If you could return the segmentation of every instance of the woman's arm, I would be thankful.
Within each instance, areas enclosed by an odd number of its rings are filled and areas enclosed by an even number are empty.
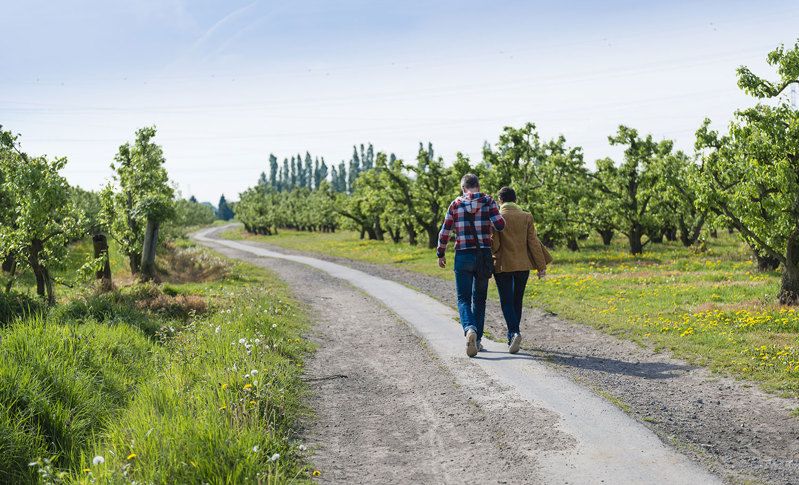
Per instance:
[[[539,272],[546,271],[547,259],[545,255],[543,246],[537,236],[533,219],[531,215],[528,219],[527,238],[527,249],[533,265]]]

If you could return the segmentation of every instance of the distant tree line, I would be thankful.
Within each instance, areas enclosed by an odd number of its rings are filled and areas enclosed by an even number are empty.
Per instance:
[[[610,144],[624,148],[622,160],[598,159],[592,171],[586,165],[581,147],[570,146],[563,136],[542,141],[533,123],[504,129],[495,144],[485,143],[481,162],[474,163],[459,152],[449,164],[435,154],[431,144],[420,146],[414,163],[407,163],[391,154],[374,151],[372,144],[355,148],[349,163],[343,161],[329,172],[324,159],[295,156],[279,165],[274,154],[269,157],[269,177],[264,172],[256,185],[243,193],[237,206],[238,217],[252,233],[273,234],[280,228],[330,232],[340,227],[356,230],[364,238],[435,247],[440,225],[449,202],[460,192],[459,177],[469,171],[479,175],[484,192],[493,193],[506,184],[516,189],[521,205],[535,215],[541,240],[549,247],[564,246],[575,252],[592,231],[608,246],[617,235],[623,235],[632,254],[641,254],[648,245],[677,240],[687,248],[701,243],[702,238],[725,228],[736,231],[751,248],[760,269],[784,268],[779,300],[790,305],[799,302],[799,113],[779,96],[799,78],[799,42],[790,49],[780,47],[768,54],[768,63],[776,67],[779,80],[770,82],[742,66],[738,71],[738,84],[745,92],[773,102],[738,111],[725,134],[712,130],[708,119],[696,133],[695,152],[691,155],[675,149],[672,140],[659,140],[623,124],[608,139]]]

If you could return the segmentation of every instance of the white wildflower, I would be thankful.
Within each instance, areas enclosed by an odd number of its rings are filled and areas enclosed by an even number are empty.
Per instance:
[[[280,455],[279,453],[275,453],[270,457],[270,461],[275,462],[273,461],[277,461],[280,457]]]
[[[105,461],[104,457],[99,455],[98,455],[94,457],[92,461],[92,464],[96,466],[97,465],[103,464]]]
[[[250,371],[250,373],[253,377],[254,376],[258,374],[258,371],[254,369]]]
[[[300,451],[306,451],[306,446],[301,444],[301,446],[300,444],[298,448],[299,450]]]
[[[256,453],[259,451],[259,446],[255,445],[257,446],[253,446],[252,450],[255,454]]]

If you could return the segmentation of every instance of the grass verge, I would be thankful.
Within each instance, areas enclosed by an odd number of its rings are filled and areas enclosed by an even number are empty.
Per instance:
[[[305,390],[301,378],[303,359],[311,347],[302,337],[308,321],[283,284],[267,271],[243,264],[235,264],[211,281],[172,283],[158,287],[137,285],[104,295],[74,292],[65,303],[45,314],[15,320],[0,330],[0,483],[14,483],[280,483],[302,480],[309,475],[295,433],[296,419],[304,412],[301,401]]]

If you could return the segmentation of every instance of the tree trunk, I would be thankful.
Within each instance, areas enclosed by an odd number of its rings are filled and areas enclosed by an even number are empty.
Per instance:
[[[412,223],[405,223],[405,227],[407,234],[409,244],[415,246],[418,244],[417,237],[416,229]]]
[[[382,226],[381,226],[379,218],[376,218],[373,226],[376,240],[383,241],[384,241],[384,232]]]
[[[360,230],[360,232],[359,239],[363,240],[365,236],[366,231],[364,227],[362,226]]]
[[[571,251],[579,251],[579,247],[577,239],[576,239],[572,237],[567,240],[567,248]]]
[[[141,254],[134,252],[128,255],[129,259],[129,264],[132,276],[137,276],[140,272],[140,268]]]
[[[643,249],[642,238],[644,234],[643,228],[638,224],[632,227],[628,236],[631,254],[634,255],[643,254]]]
[[[549,233],[545,233],[540,235],[540,240],[544,246],[548,248],[549,249],[554,250],[555,248],[555,239]]]
[[[677,228],[672,226],[668,226],[664,229],[663,233],[666,239],[666,240],[672,242],[677,241],[678,238],[677,233]]]
[[[757,270],[760,272],[767,272],[776,270],[780,266],[780,261],[776,258],[772,257],[768,255],[762,255],[756,250],[753,251],[756,262]]]
[[[52,306],[56,303],[52,278],[50,277],[49,272],[46,267],[42,267],[42,273],[44,278],[47,300],[48,305]]]
[[[141,266],[141,275],[140,277],[142,281],[150,281],[156,278],[155,258],[159,227],[160,224],[156,221],[148,219],[145,232],[145,236],[142,253]]]
[[[9,255],[3,264],[3,270],[9,274],[8,282],[7,280],[5,287],[5,292],[8,293],[10,292],[13,286],[15,280],[17,265],[16,259],[13,255]],[[9,263],[7,271],[6,269],[6,263]]]
[[[799,304],[799,228],[797,228],[788,239],[785,264],[783,266],[783,271],[779,296],[780,303],[784,305],[795,305]]]
[[[646,232],[647,233],[649,240],[653,243],[659,244],[663,243],[664,237],[662,228],[656,228]]]
[[[11,273],[15,265],[15,259],[13,255],[10,254],[3,260],[2,265],[2,271],[9,273]]]
[[[604,246],[610,246],[613,238],[614,236],[614,231],[611,229],[604,229],[600,230],[597,231],[600,235]]]
[[[784,305],[790,305],[794,306],[799,304],[799,268],[795,265],[787,265],[784,267],[781,281],[781,286],[779,296],[779,302]],[[788,268],[792,266],[792,270]]]
[[[109,291],[113,288],[109,254],[109,250],[107,238],[105,234],[96,234],[92,236],[93,243],[94,255],[94,259],[103,258],[103,266],[101,270],[96,271],[96,279],[101,281],[101,291]]]
[[[29,263],[36,279],[37,293],[39,297],[47,299],[48,304],[53,305],[55,301],[52,284],[49,280],[49,272],[41,264],[39,256],[43,248],[43,242],[38,239],[33,239],[31,243],[29,259]]]
[[[425,229],[428,235],[428,249],[435,249],[438,245],[438,237],[439,233],[438,226],[429,226]]]

